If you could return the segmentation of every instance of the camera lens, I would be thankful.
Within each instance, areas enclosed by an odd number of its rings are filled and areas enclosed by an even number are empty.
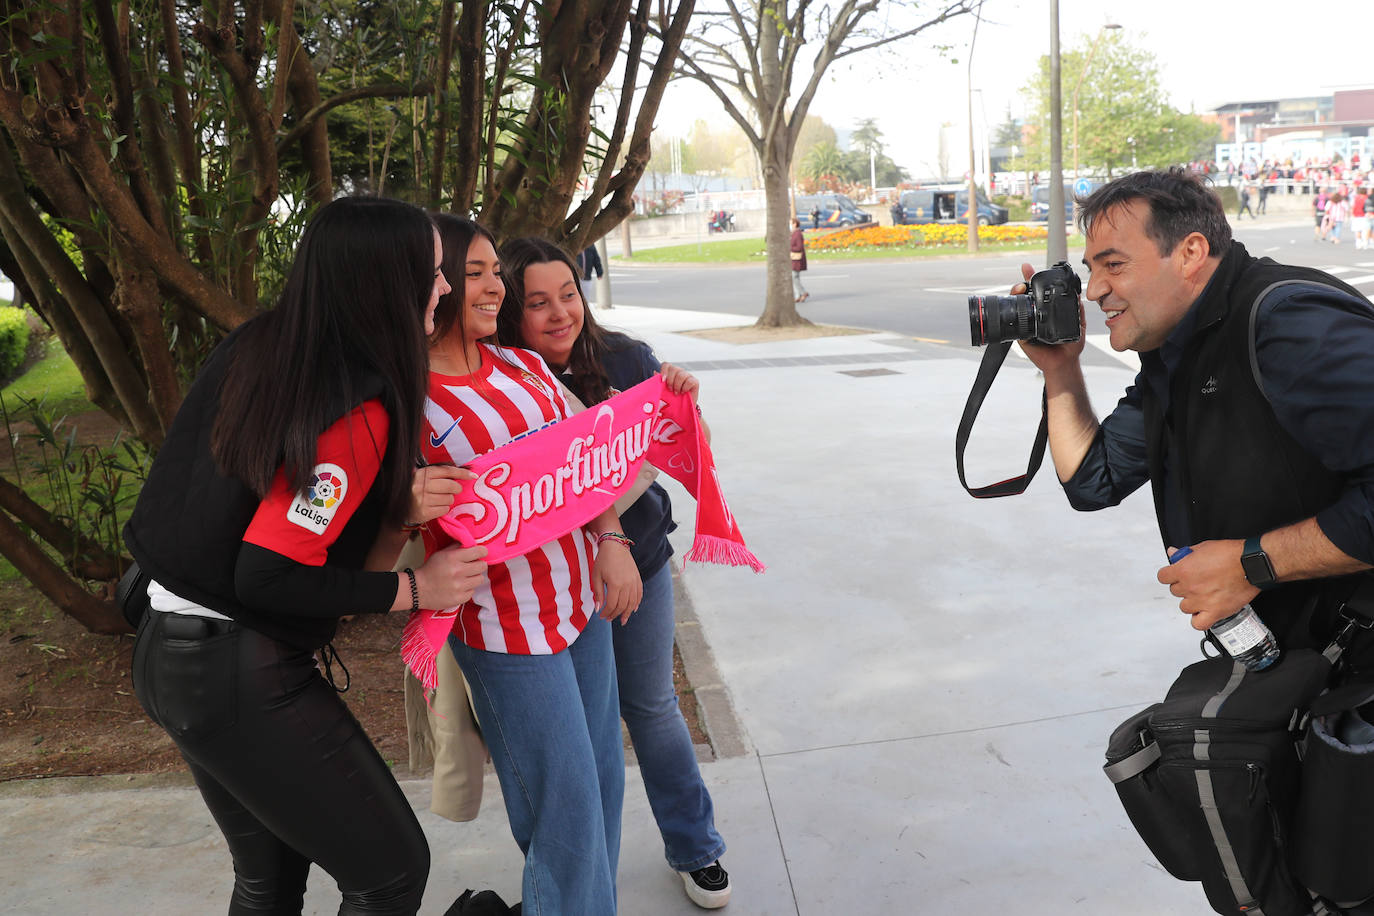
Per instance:
[[[1034,336],[1034,305],[1030,296],[1026,295],[1008,296],[969,296],[968,300],[972,346],[980,346],[1001,342],[1005,340],[1025,340]]]

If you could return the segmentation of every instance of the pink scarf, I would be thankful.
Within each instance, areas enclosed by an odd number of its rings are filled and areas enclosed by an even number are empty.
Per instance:
[[[467,466],[477,475],[438,524],[461,545],[486,545],[489,565],[521,555],[578,528],[601,514],[634,485],[641,466],[646,460],[681,483],[697,501],[694,541],[685,560],[749,566],[759,573],[765,568],[748,549],[721,492],[712,454],[689,395],[671,393],[657,374],[629,390],[573,416],[524,435],[471,461]],[[402,659],[428,690],[437,686],[435,659],[451,630],[456,611],[424,610],[411,615],[402,639]]]

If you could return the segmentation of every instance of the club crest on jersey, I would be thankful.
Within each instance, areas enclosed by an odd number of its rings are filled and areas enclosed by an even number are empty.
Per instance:
[[[348,486],[347,476],[343,469],[335,464],[325,463],[314,467],[304,492],[298,493],[288,509],[288,521],[317,534],[323,534],[327,529],[337,509],[344,499]]]
[[[553,391],[549,387],[546,382],[536,374],[528,370],[520,369],[521,373],[524,380],[537,389],[552,400],[556,401]]]

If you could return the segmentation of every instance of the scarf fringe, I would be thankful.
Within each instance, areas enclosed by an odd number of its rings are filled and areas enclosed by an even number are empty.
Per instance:
[[[437,667],[435,651],[426,636],[423,624],[425,612],[413,613],[404,627],[401,646],[401,654],[404,663],[419,681],[427,692],[437,689],[438,683]]]
[[[689,552],[685,557],[685,561],[704,562],[722,565],[739,566],[747,566],[757,573],[763,573],[767,568],[747,548],[743,543],[712,535],[697,535]]]

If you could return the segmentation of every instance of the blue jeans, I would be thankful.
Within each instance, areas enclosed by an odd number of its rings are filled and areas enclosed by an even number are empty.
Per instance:
[[[673,690],[674,601],[671,567],[666,561],[657,572],[645,578],[642,602],[625,626],[613,625],[615,658],[620,697],[620,711],[632,740],[648,799],[664,842],[667,861],[677,871],[690,871],[709,865],[724,854],[725,846],[713,823],[713,804],[700,774],[691,738]]]
[[[571,646],[555,655],[516,655],[475,650],[451,635],[449,644],[470,686],[475,711],[501,785],[512,833],[524,856],[522,913],[540,916],[575,916],[616,913],[616,882],[624,783],[624,765],[609,623],[595,616]]]

